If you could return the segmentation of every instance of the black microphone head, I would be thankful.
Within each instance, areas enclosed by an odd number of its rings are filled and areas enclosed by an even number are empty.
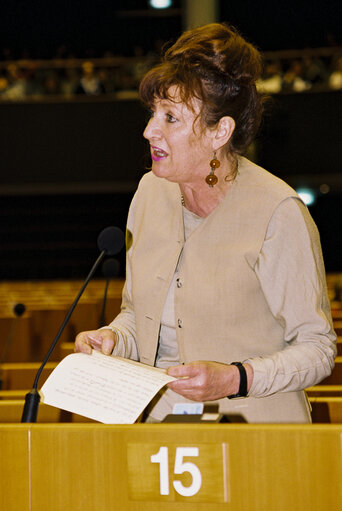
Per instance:
[[[25,305],[21,303],[17,303],[13,308],[13,310],[14,314],[18,317],[20,317],[25,313],[26,309]]]
[[[114,258],[108,258],[103,262],[102,266],[102,270],[103,276],[107,279],[113,278],[117,277],[120,269],[120,264],[118,260]]]
[[[118,227],[110,226],[101,231],[98,237],[97,242],[98,247],[101,252],[105,251],[106,255],[113,255],[117,254],[121,250],[124,245],[124,234]]]

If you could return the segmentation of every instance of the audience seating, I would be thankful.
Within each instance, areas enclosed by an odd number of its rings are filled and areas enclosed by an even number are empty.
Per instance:
[[[42,423],[75,422],[96,422],[80,415],[75,414],[41,403],[40,402],[38,410],[37,422]],[[24,399],[13,399],[9,400],[0,400],[0,423],[20,423],[24,406]]]
[[[325,385],[319,384],[312,387],[307,388],[306,391],[309,397],[309,398],[320,397],[342,397],[342,384],[336,385]]]
[[[342,356],[342,336],[339,336],[337,339],[337,354],[338,356]]]
[[[342,383],[342,356],[337,356],[335,360],[335,366],[333,370],[331,375],[323,380],[322,379],[321,385],[341,385]]]
[[[338,336],[342,336],[342,320],[334,320],[334,328],[337,335]]]
[[[22,363],[8,363],[2,364],[0,374],[2,383],[1,390],[10,390],[31,389],[38,370],[41,364],[36,362],[24,362]],[[58,362],[48,362],[45,366],[41,374],[39,381],[39,388],[43,384],[49,375],[56,366]]]
[[[81,288],[82,282],[50,281],[46,282],[6,282],[0,283],[0,362],[37,362],[42,360],[55,337],[70,307]],[[90,282],[74,311],[50,359],[55,362],[61,359],[60,345],[64,342],[73,342],[77,333],[84,330],[95,329],[104,325],[100,324],[105,286],[106,282],[102,279]],[[120,309],[123,280],[116,280],[109,283],[107,297],[105,322],[109,322],[116,316]],[[12,308],[18,303],[24,303],[26,310],[22,317],[16,318]]]
[[[25,314],[23,317],[16,319],[11,315],[1,311],[0,320],[0,364],[2,361],[11,362],[23,362],[32,360],[32,349],[31,347],[33,343],[31,340],[31,320],[32,318],[30,314]]]
[[[312,408],[312,421],[315,423],[335,423],[342,424],[342,397],[328,397],[313,397],[309,398],[310,403]]]
[[[83,282],[47,281],[49,282],[4,282],[0,284],[0,422],[20,422],[25,395],[32,387],[35,376],[40,364],[48,350]],[[102,279],[91,281],[74,311],[67,326],[64,331],[54,352],[43,371],[39,381],[39,389],[60,360],[74,351],[74,338],[79,331],[95,329],[101,326],[101,316],[106,282]],[[332,315],[335,329],[338,335],[337,348],[338,352],[333,373],[318,385],[308,388],[307,392],[312,408],[313,422],[323,422],[342,423],[342,301],[332,301]],[[90,420],[40,403],[38,422],[88,422]],[[120,310],[121,296],[123,280],[111,281],[108,289],[105,324],[109,322]],[[21,317],[15,318],[13,307],[18,303],[24,303],[26,310]]]

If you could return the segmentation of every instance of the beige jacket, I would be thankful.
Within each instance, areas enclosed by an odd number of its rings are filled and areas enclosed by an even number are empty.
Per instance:
[[[166,296],[180,255],[183,251],[175,297],[175,311],[180,362],[199,360],[213,360],[226,362],[249,360],[254,369],[254,381],[248,397],[237,401],[225,399],[219,400],[221,412],[240,412],[251,422],[305,422],[310,420],[306,398],[302,390],[317,383],[331,373],[336,355],[336,336],[333,332],[318,233],[309,214],[294,191],[282,181],[241,157],[238,175],[230,191],[219,205],[185,241],[179,186],[148,173],[143,177],[131,206],[127,226],[131,234],[127,254],[127,272],[121,313],[110,326],[121,333],[115,353],[153,365],[156,357],[161,316]],[[285,208],[289,208],[289,225],[285,225],[281,236],[268,230],[278,208]],[[291,243],[286,238],[286,228],[291,235]]]

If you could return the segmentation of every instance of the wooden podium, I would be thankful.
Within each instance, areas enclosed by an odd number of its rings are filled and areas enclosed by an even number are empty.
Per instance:
[[[6,511],[189,511],[211,510],[254,511],[338,511],[342,504],[342,425],[264,425],[234,424],[164,424],[106,425],[92,423],[86,424],[0,424],[0,509]]]

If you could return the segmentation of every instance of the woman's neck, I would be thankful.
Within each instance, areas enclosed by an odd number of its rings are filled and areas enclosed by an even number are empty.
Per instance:
[[[236,176],[237,170],[237,159],[227,165],[215,172],[218,178],[217,184],[211,187],[207,184],[204,177],[202,180],[195,183],[179,183],[182,197],[182,204],[190,211],[201,217],[205,218],[216,208],[226,195],[230,189]]]

